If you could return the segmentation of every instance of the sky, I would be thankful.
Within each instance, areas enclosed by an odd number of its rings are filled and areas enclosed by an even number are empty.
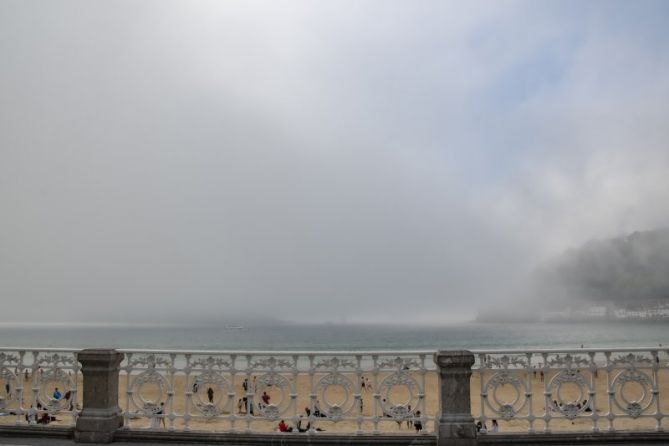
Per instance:
[[[528,276],[543,262],[586,241],[669,226],[669,3],[665,1],[358,1],[52,1],[1,1],[0,6],[0,297],[2,321],[212,322],[257,317],[297,322],[442,323],[472,319],[478,310],[506,306],[521,291]]]

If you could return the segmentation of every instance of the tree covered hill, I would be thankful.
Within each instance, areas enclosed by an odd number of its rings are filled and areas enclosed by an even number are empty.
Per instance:
[[[669,302],[669,228],[633,233],[624,237],[591,241],[579,248],[568,251],[543,268],[537,275],[534,290],[540,293],[542,289],[563,301],[609,302],[619,307],[637,306],[652,303]]]

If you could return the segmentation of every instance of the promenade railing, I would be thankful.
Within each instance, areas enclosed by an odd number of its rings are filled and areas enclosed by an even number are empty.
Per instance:
[[[80,366],[77,358],[78,351],[73,349],[44,348],[38,349],[12,348],[0,348],[0,424],[25,425],[59,425],[74,426],[82,403],[80,396],[81,386]]]
[[[579,431],[606,432],[635,430],[662,431],[669,427],[669,349],[653,348],[514,350],[475,350],[476,361],[473,367],[472,384],[473,417],[481,422],[482,434],[515,432],[542,433]]]
[[[431,395],[431,405],[427,404],[426,387],[437,388],[433,351],[373,352],[276,352],[135,350],[120,350],[126,355],[120,369],[120,401],[126,429],[139,428],[174,430],[207,430],[219,432],[276,432],[282,419],[286,431],[296,434],[305,432],[378,433],[391,430],[395,433],[422,433],[433,432],[436,410],[436,394]]]
[[[669,374],[669,349],[660,347],[647,348],[487,350],[461,351],[209,351],[17,348],[0,348],[0,431],[72,436],[79,442],[111,442],[116,439],[163,438],[178,441],[217,441],[224,437],[236,441],[257,438],[260,445],[273,435],[292,435],[296,444],[310,441],[308,435],[323,432],[318,438],[352,444],[435,444],[467,446],[503,441],[509,444],[532,437],[545,442],[578,433],[589,435],[590,440],[604,442],[624,435],[626,440],[669,441]]]

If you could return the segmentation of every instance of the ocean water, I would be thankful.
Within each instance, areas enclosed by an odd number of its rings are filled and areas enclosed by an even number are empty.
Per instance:
[[[425,350],[450,349],[566,348],[591,347],[636,347],[669,346],[669,323],[653,322],[627,322],[623,323],[539,323],[505,324],[470,323],[436,326],[350,325],[318,325],[258,324],[246,326],[242,329],[206,326],[0,326],[0,347],[60,347],[83,348],[99,347],[200,350]]]

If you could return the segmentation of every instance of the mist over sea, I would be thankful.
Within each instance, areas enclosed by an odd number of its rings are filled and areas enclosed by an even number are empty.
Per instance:
[[[627,322],[623,323],[534,323],[512,324],[469,323],[440,326],[349,325],[341,324],[311,325],[265,324],[246,325],[242,328],[227,326],[139,326],[135,325],[65,326],[0,326],[0,347],[58,347],[87,348],[96,347],[205,350],[423,350],[446,349],[568,348],[589,347],[623,347],[669,345],[669,324],[661,322]]]

